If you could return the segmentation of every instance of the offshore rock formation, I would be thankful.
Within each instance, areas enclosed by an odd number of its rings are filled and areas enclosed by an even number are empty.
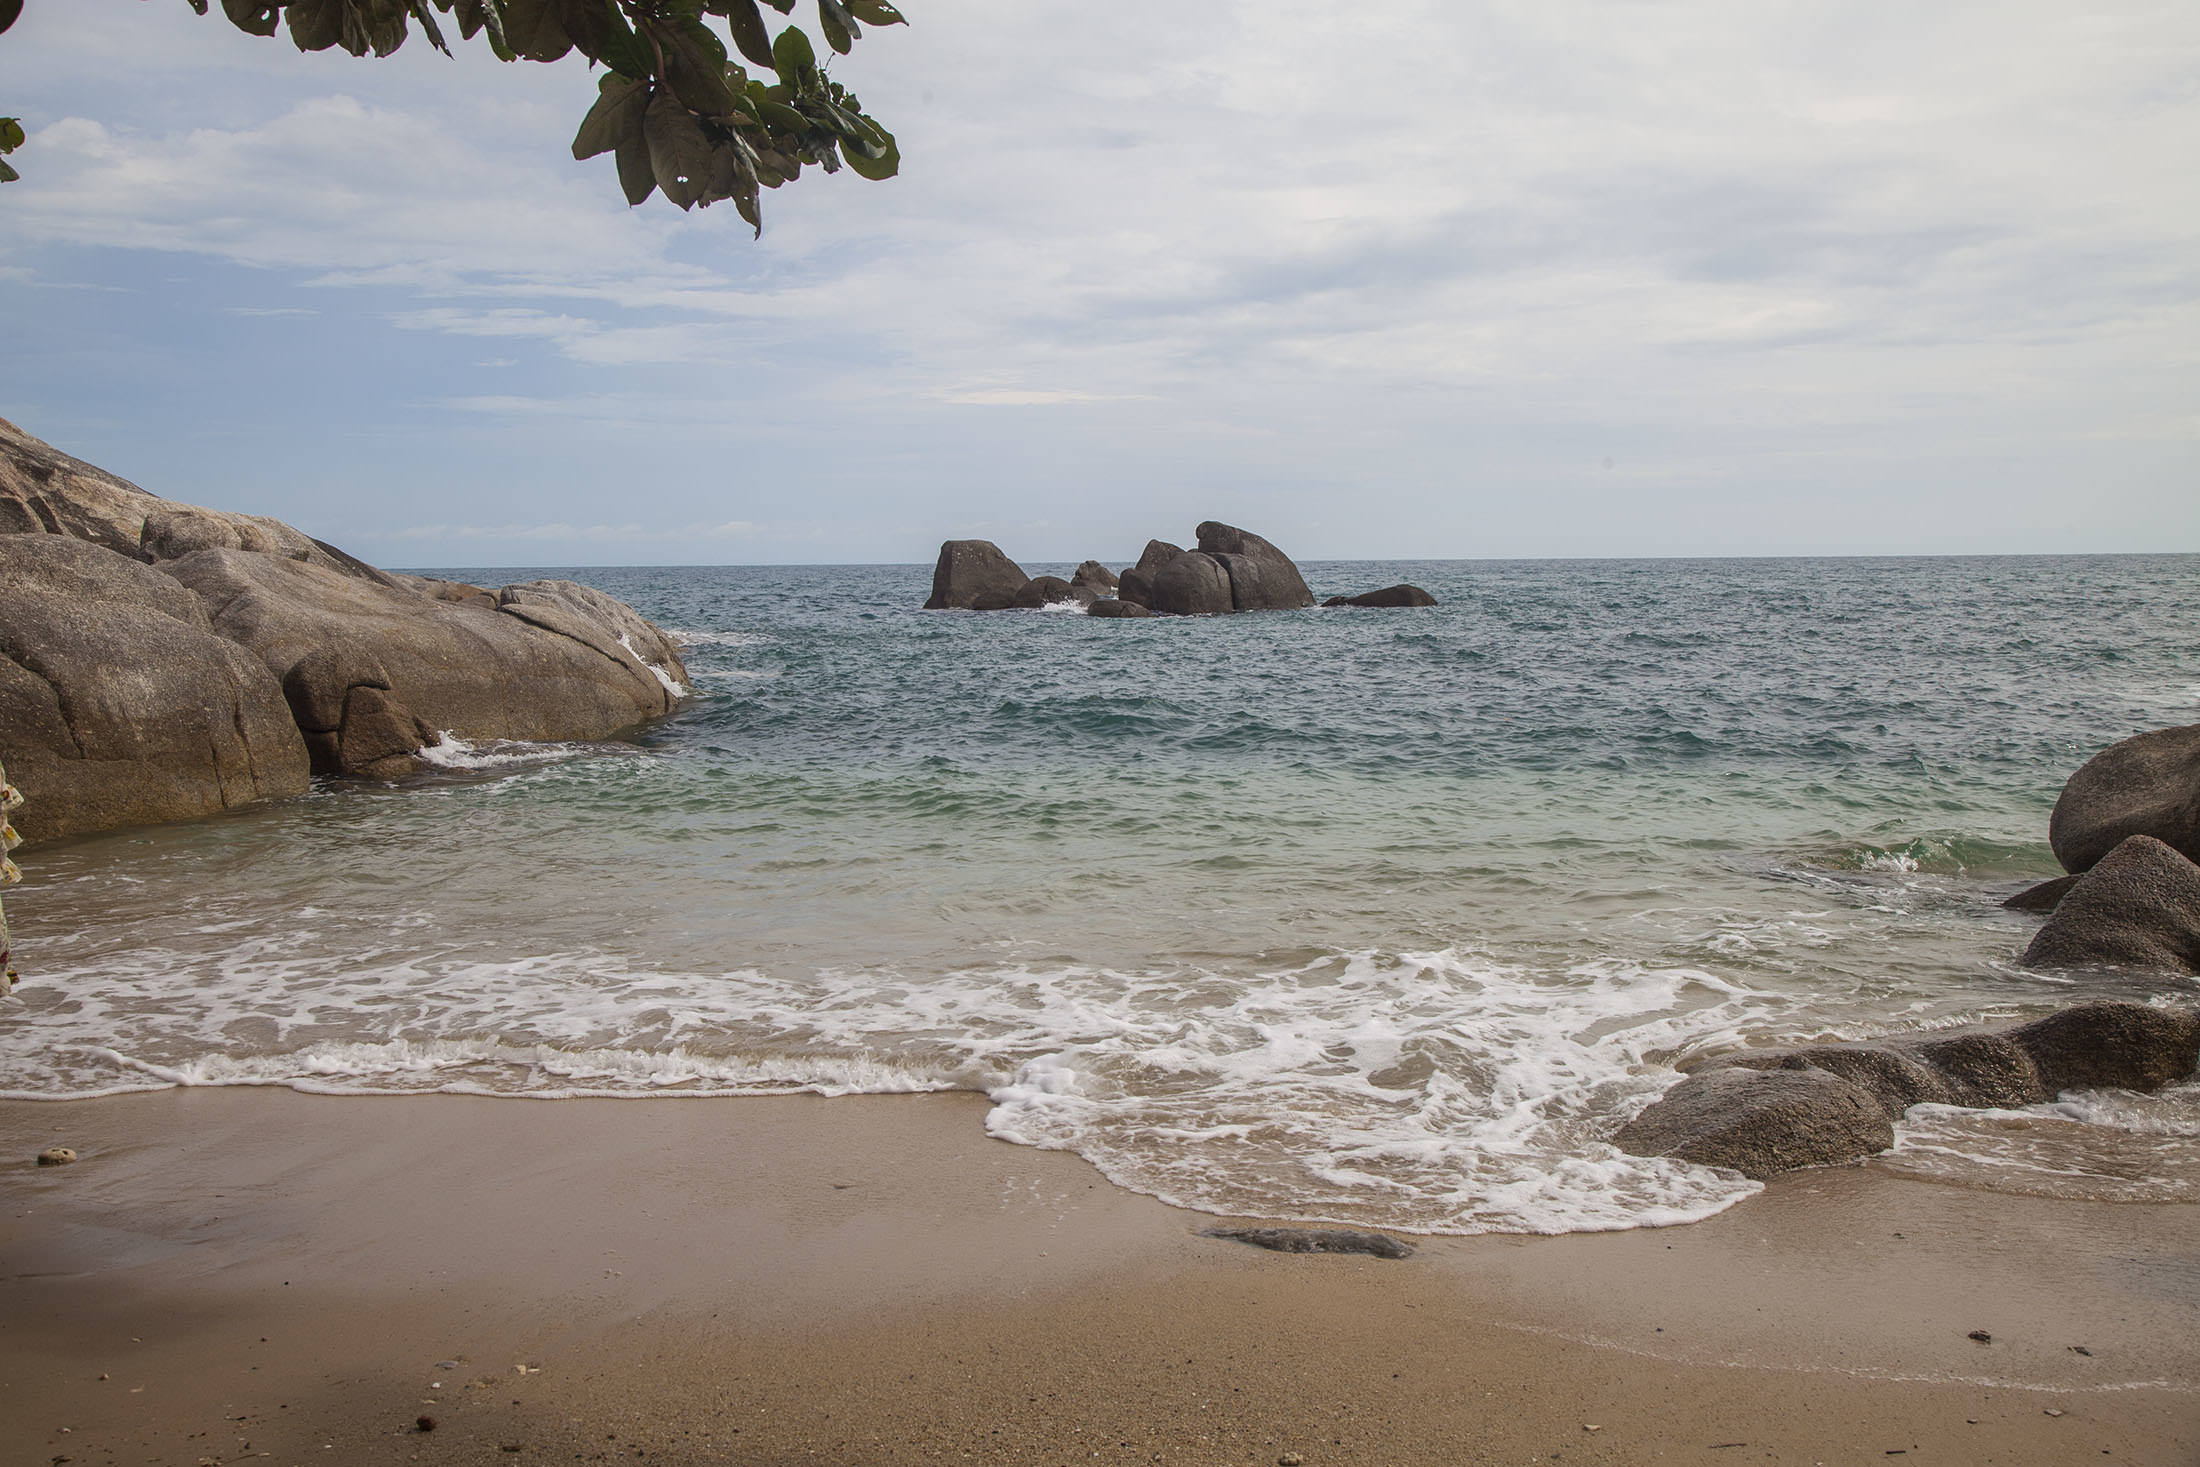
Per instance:
[[[1912,1104],[1931,1103],[1976,1107],[2016,1107],[2050,1101],[2065,1090],[2108,1087],[2151,1091],[2192,1077],[2200,1060],[2200,1014],[2119,1001],[2082,1004],[2015,1026],[1975,1026],[1865,1042],[1828,1044],[1726,1055],[1700,1066],[1620,1131],[1614,1143],[1628,1153],[1727,1167],[1759,1179],[1788,1169],[1843,1163],[1885,1149],[1893,1143],[1892,1123]]]
[[[33,839],[195,816],[305,789],[309,772],[392,777],[420,768],[417,751],[441,737],[559,740],[604,737],[670,711],[685,691],[685,667],[665,634],[616,599],[568,581],[539,581],[497,590],[382,572],[279,521],[166,501],[0,421],[0,746],[28,799],[23,834]]]
[[[1344,608],[1393,609],[1430,607],[1438,604],[1437,599],[1424,589],[1410,584],[1403,583],[1359,595],[1333,597],[1322,603],[1325,608]]]
[[[1215,521],[1198,526],[1196,550],[1188,551],[1167,542],[1150,540],[1138,563],[1117,576],[1095,561],[1085,561],[1068,582],[1052,576],[1030,577],[991,542],[977,539],[943,542],[925,609],[1028,610],[1075,600],[1091,606],[1112,601],[1166,615],[1202,615],[1309,607],[1315,602],[1295,564],[1277,547],[1256,534]],[[1112,609],[1102,616],[1128,616],[1137,614]]]

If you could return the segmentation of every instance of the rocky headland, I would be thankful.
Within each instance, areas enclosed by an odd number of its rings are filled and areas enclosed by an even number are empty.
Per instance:
[[[0,750],[27,800],[19,822],[28,840],[200,816],[261,799],[304,793],[310,773],[392,778],[420,769],[419,751],[449,734],[464,739],[564,740],[604,738],[669,712],[685,693],[686,671],[674,643],[624,603],[572,581],[538,581],[492,589],[382,571],[281,521],[173,503],[79,460],[0,421]]]
[[[1136,563],[1115,574],[1098,561],[1086,560],[1068,581],[1054,576],[1031,577],[989,540],[951,540],[942,545],[935,568],[931,595],[923,609],[989,611],[1042,609],[1050,605],[1081,604],[1091,616],[1106,618],[1213,615],[1269,610],[1292,610],[1315,606],[1315,599],[1293,559],[1262,536],[1211,520],[1197,526],[1195,548],[1189,550],[1166,541],[1150,540]],[[1418,587],[1400,585],[1356,596],[1330,598],[1324,607],[1396,608],[1435,606],[1436,598]]]

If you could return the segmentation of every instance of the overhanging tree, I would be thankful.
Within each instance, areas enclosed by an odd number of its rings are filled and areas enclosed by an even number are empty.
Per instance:
[[[415,24],[434,48],[452,54],[438,14],[451,18],[462,42],[484,43],[500,60],[552,62],[576,51],[603,70],[597,94],[572,143],[576,160],[612,154],[620,187],[632,206],[659,192],[683,210],[728,200],[760,234],[760,190],[780,187],[812,164],[830,174],[844,164],[868,180],[892,177],[900,164],[894,137],[862,110],[859,100],[829,76],[808,34],[797,24],[771,33],[759,4],[790,15],[799,0],[218,0],[223,15],[242,31],[265,37],[284,29],[301,52],[340,48],[355,56],[388,56],[404,44]],[[833,53],[847,54],[865,25],[886,26],[906,23],[889,0],[815,0],[818,32]],[[19,118],[0,116],[0,156],[26,141]],[[0,0],[0,34],[18,19],[26,0]],[[16,170],[0,160],[0,183],[17,179]],[[186,0],[201,16],[209,12],[209,0]]]

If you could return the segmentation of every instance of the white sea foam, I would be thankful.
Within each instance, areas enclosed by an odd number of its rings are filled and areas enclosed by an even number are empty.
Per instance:
[[[503,740],[468,741],[447,730],[439,732],[437,743],[416,750],[416,756],[428,765],[449,770],[481,771],[549,763],[574,757],[586,751],[581,745]]]
[[[770,637],[754,632],[730,630],[691,630],[672,627],[660,628],[670,640],[681,646],[714,646],[737,647],[771,641]]]
[[[2052,1102],[2023,1108],[1970,1110],[1937,1104],[1912,1107],[1897,1129],[1897,1146],[1875,1163],[1885,1169],[1929,1180],[2018,1194],[2138,1202],[2200,1202],[2200,1085],[2188,1084],[2150,1095],[2114,1090],[2068,1092]]]
[[[619,644],[636,662],[651,672],[668,693],[677,698],[689,697],[691,691],[687,686],[671,676],[662,665],[644,659],[633,646],[628,634],[622,632],[618,638]]]

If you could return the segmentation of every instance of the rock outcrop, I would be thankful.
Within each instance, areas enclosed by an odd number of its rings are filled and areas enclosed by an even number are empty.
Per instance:
[[[42,532],[0,534],[0,737],[12,778],[28,797],[18,823],[27,842],[83,831],[198,817],[263,798],[303,794],[308,782],[308,753],[286,705],[279,679],[252,653],[217,634],[200,599],[168,575],[90,541]]]
[[[304,792],[308,771],[388,777],[418,768],[415,752],[441,735],[561,740],[605,737],[669,711],[686,690],[683,662],[665,634],[615,598],[568,581],[541,581],[497,589],[384,572],[278,521],[167,502],[0,421],[0,741],[31,804],[25,835],[38,838],[200,815],[256,799]]]
[[[1071,578],[1071,584],[1090,592],[1090,599],[1097,600],[1114,596],[1119,587],[1119,578],[1098,561],[1088,560],[1079,565]]]
[[[1221,563],[1229,576],[1232,609],[1238,611],[1297,609],[1314,605],[1314,598],[1291,559],[1264,538],[1233,526],[1209,521],[1197,526],[1198,551]]]
[[[935,567],[931,595],[923,609],[1008,609],[1030,578],[993,543],[981,539],[943,542]]]
[[[2019,961],[2027,967],[2111,966],[2152,972],[2200,975],[2200,867],[2165,843],[2148,835],[2132,835],[2074,880]]]
[[[1408,584],[1400,584],[1359,595],[1332,597],[1321,604],[1326,608],[1355,608],[1386,609],[1432,607],[1438,604],[1437,599],[1424,589]]]
[[[2074,1006],[2026,1023],[1935,1031],[1874,1041],[1745,1052],[1720,1057],[1696,1069],[1619,1132],[1614,1143],[1625,1152],[1727,1167],[1759,1179],[1783,1170],[1853,1161],[1893,1144],[1892,1124],[1911,1104],[1927,1103],[1995,1107],[2036,1105],[2070,1089],[2117,1088],[2151,1091],[2191,1077],[2200,1061],[2200,1014],[2129,1002],[2096,1002]]]
[[[2088,761],[2068,780],[2050,818],[2049,840],[2057,858],[2069,873],[2084,873],[2132,835],[2148,835],[2182,853],[2189,860],[2200,861],[2200,724],[2150,731],[2111,745]]]
[[[1045,575],[1029,579],[1015,594],[1012,605],[1020,609],[1040,609],[1049,605],[1083,602],[1092,599],[1089,592],[1085,592],[1072,583],[1052,575]]]
[[[1086,609],[1089,616],[1107,619],[1122,619],[1149,618],[1156,614],[1144,605],[1112,598],[1096,600]]]
[[[1119,599],[1151,607],[1153,580],[1160,569],[1185,553],[1182,547],[1157,540],[1149,540],[1138,562],[1132,567],[1126,569],[1118,580],[1117,595]]]
[[[1154,612],[1167,615],[1203,615],[1228,613],[1235,610],[1229,573],[1219,560],[1196,551],[1182,553],[1155,573],[1148,605]]]
[[[2004,900],[2001,904],[2006,909],[2043,913],[2053,911],[2079,878],[2075,876],[2067,875],[2030,886]]]

